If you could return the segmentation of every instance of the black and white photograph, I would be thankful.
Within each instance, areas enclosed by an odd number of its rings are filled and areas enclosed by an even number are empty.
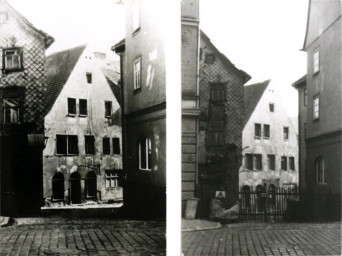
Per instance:
[[[163,255],[200,256],[271,255],[341,255],[342,95],[342,0],[57,0],[0,0],[0,251],[0,255]]]

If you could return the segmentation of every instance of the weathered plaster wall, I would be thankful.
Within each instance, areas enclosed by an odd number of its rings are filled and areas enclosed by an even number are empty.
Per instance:
[[[69,187],[68,181],[71,173],[78,171],[83,180],[90,169],[83,166],[100,166],[100,171],[97,175],[97,189],[101,191],[102,200],[114,199],[114,190],[107,190],[105,184],[105,170],[122,169],[122,155],[113,155],[111,140],[111,155],[103,155],[102,140],[105,137],[111,138],[118,137],[120,140],[120,152],[122,152],[121,131],[121,127],[117,123],[112,123],[111,119],[105,118],[105,101],[112,101],[112,113],[118,111],[120,107],[103,74],[99,68],[94,64],[95,58],[89,49],[86,47],[74,69],[52,108],[45,118],[45,136],[49,137],[44,153],[43,161],[44,167],[44,173],[43,177],[44,183],[44,198],[49,197],[52,193],[51,180],[53,176],[57,171],[63,173],[65,180],[65,190]],[[78,144],[79,154],[76,156],[56,156],[56,134],[78,135]],[[77,113],[79,113],[79,99],[87,99],[88,105],[88,117],[82,117],[78,116],[72,117],[67,116],[67,97],[76,98],[77,106]],[[85,140],[84,135],[95,135],[95,155],[85,155]],[[92,72],[92,84],[87,83],[86,76],[86,72]],[[82,194],[84,190],[84,181],[82,181]]]
[[[239,180],[240,188],[245,185],[251,186],[254,188],[258,185],[264,185],[263,179],[264,180],[274,181],[274,186],[283,186],[284,183],[291,183],[298,184],[298,146],[297,135],[293,126],[281,102],[272,85],[269,85],[265,90],[253,113],[244,128],[242,138],[243,156],[248,153],[253,154],[262,154],[262,170],[247,170],[244,158],[240,171]],[[259,139],[255,139],[254,125],[255,123],[266,124],[270,124],[270,138],[266,139],[262,137]],[[289,170],[289,162],[287,165],[287,171],[281,171],[281,156],[291,157],[295,157],[295,171]],[[268,154],[275,154],[275,170],[268,170],[267,157]],[[283,140],[283,127],[289,127],[289,140]],[[269,103],[274,103],[274,112],[270,112],[269,107]]]

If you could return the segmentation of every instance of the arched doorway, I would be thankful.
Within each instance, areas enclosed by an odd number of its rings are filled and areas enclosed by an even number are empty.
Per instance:
[[[64,176],[62,173],[58,172],[54,174],[54,175],[52,178],[52,201],[63,201],[64,199]]]
[[[81,187],[80,174],[77,172],[75,172],[70,175],[69,184],[70,182],[70,200],[72,204],[77,204],[81,203]]]
[[[87,199],[92,199],[96,200],[97,187],[96,176],[95,172],[93,171],[89,171],[87,174],[85,182],[85,195]]]

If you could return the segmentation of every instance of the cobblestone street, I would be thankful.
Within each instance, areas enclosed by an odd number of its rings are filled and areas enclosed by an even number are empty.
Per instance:
[[[0,233],[1,243],[1,255],[102,255],[161,255],[165,255],[166,242],[165,235],[165,221],[152,221],[148,222],[140,221],[124,221],[120,220],[110,221],[96,221],[79,221],[50,221],[46,223],[36,223],[25,225],[18,225],[2,228]]]
[[[312,224],[272,223],[241,223],[239,224],[233,224],[223,225],[222,228],[203,231],[182,232],[182,246],[184,255],[202,256],[245,255],[326,255],[341,255],[341,223]]]

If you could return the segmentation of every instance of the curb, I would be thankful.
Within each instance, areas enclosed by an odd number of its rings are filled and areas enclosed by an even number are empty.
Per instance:
[[[10,221],[10,217],[0,216],[0,226],[3,227],[9,225]]]
[[[207,230],[218,229],[222,227],[223,226],[219,223],[214,223],[216,224],[215,226],[207,227],[200,227],[192,228],[182,229],[181,232],[199,231],[203,231]]]

